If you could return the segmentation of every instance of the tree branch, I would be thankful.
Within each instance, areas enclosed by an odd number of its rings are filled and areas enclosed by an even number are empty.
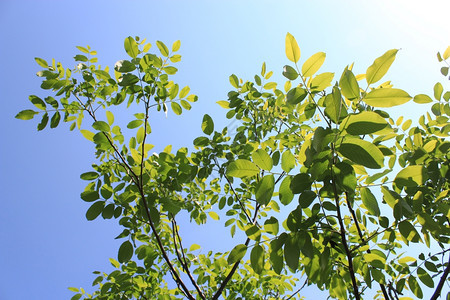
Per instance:
[[[442,276],[441,277],[437,287],[436,287],[435,291],[430,299],[431,300],[436,300],[441,294],[442,289],[445,282],[450,271],[450,254],[449,256],[449,260],[445,269]]]

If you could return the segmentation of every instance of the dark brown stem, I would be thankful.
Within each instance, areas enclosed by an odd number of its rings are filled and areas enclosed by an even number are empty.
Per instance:
[[[197,284],[190,271],[188,266],[181,240],[177,227],[177,225],[174,217],[172,216],[171,221],[172,219],[172,226],[173,236],[176,254],[185,272],[196,289],[201,299],[206,299],[205,296],[200,288]],[[181,257],[177,247],[177,240],[178,238],[178,243],[180,246],[180,250],[182,257]]]
[[[441,294],[442,289],[445,282],[450,271],[450,257],[449,255],[449,260],[445,269],[435,290],[435,291],[430,299],[431,300],[436,300]]]
[[[340,228],[340,234],[345,253],[347,257],[348,263],[348,267],[352,282],[353,290],[356,300],[360,300],[360,294],[359,292],[352,260],[352,254],[348,246],[346,238],[346,233],[342,218],[339,202],[339,196],[337,192],[335,176],[333,171],[333,167],[331,168],[332,178],[332,183],[334,194],[335,204],[337,208],[337,215]]]
[[[362,231],[360,228],[359,223],[357,219],[355,211],[353,209],[349,199],[347,191],[345,194],[346,202],[348,206],[350,212],[352,216],[353,220],[355,224],[360,238],[362,242],[362,244],[366,244],[366,242],[363,236]],[[381,283],[379,283],[381,290],[386,300],[390,300],[391,298],[387,292],[386,289],[385,285]],[[367,253],[371,253],[370,248],[369,250],[368,248]]]
[[[221,284],[219,288],[212,298],[214,300],[219,299],[220,296],[226,286],[234,274],[236,270],[239,265],[241,260],[240,260],[235,263],[230,271],[227,276]],[[253,221],[252,219],[252,224],[255,224],[257,216],[260,206],[261,205],[257,204],[254,214]],[[245,245],[247,248],[250,241],[250,240],[251,239],[247,238],[245,244]]]

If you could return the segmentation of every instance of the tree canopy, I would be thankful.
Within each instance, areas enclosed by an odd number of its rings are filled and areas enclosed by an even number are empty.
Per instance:
[[[20,111],[15,118],[27,120],[40,116],[37,130],[57,127],[61,120],[69,124],[70,130],[77,130],[95,146],[95,161],[90,169],[79,177],[88,182],[80,198],[91,204],[86,213],[86,219],[116,219],[123,229],[118,238],[123,240],[116,258],[109,258],[115,270],[110,273],[96,271],[93,294],[74,287],[74,299],[301,299],[304,285],[314,285],[336,299],[360,299],[366,295],[387,299],[423,298],[429,291],[432,299],[437,299],[448,282],[450,221],[449,202],[450,94],[441,83],[435,83],[432,97],[424,94],[412,95],[383,79],[398,54],[398,49],[389,50],[374,61],[363,74],[353,74],[353,63],[337,74],[329,72],[318,73],[327,56],[323,51],[303,60],[296,39],[288,32],[285,43],[286,56],[292,63],[283,67],[282,74],[288,79],[283,85],[269,80],[273,74],[263,63],[260,73],[249,81],[232,74],[229,79],[232,89],[225,100],[217,101],[235,127],[216,128],[212,117],[206,113],[199,124],[204,134],[194,139],[193,144],[176,150],[169,146],[159,153],[150,153],[154,145],[148,143],[153,113],[171,110],[179,116],[198,100],[188,86],[181,87],[170,78],[178,71],[174,65],[180,61],[180,41],[175,41],[170,48],[160,41],[155,42],[158,54],[150,52],[152,45],[137,37],[127,37],[123,43],[128,58],[117,61],[112,71],[97,64],[97,53],[89,47],[77,46],[76,68],[66,68],[54,60],[50,63],[40,57],[35,60],[42,69],[37,73],[48,96],[31,95],[29,99],[36,108]],[[184,245],[179,229],[187,224],[176,222],[184,216],[198,227],[217,220],[229,228],[234,243],[227,252],[203,251],[208,245]],[[431,109],[417,120],[391,116],[389,109],[412,101],[422,110]],[[130,115],[125,127],[115,121],[113,110],[116,106],[140,108],[140,112]],[[440,72],[448,78],[450,47],[437,57],[444,64]]]

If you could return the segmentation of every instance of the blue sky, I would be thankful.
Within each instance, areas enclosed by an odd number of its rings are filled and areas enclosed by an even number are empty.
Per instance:
[[[78,175],[89,170],[94,159],[93,148],[84,138],[64,125],[52,130],[36,131],[37,121],[22,121],[14,119],[16,112],[31,107],[28,94],[46,96],[35,74],[39,69],[33,57],[60,61],[67,67],[76,65],[72,58],[77,52],[75,45],[89,45],[98,52],[100,64],[112,66],[116,61],[126,57],[123,47],[123,39],[130,35],[148,39],[153,44],[159,39],[170,45],[176,40],[182,40],[180,53],[183,57],[175,80],[181,85],[188,85],[199,97],[192,110],[179,117],[170,112],[167,119],[162,114],[154,115],[152,141],[157,152],[169,144],[179,147],[192,145],[192,140],[201,134],[200,125],[203,113],[211,114],[218,129],[228,124],[223,111],[215,102],[224,99],[231,88],[227,77],[233,73],[247,80],[260,72],[262,61],[275,72],[274,79],[283,85],[282,67],[290,62],[285,58],[284,39],[288,31],[295,36],[302,51],[302,60],[319,51],[327,52],[327,59],[321,70],[340,73],[346,65],[355,62],[354,71],[363,73],[376,57],[393,48],[402,48],[387,77],[398,87],[407,90],[410,94],[423,93],[431,94],[434,83],[442,79],[435,54],[450,45],[448,18],[450,1],[190,1],[38,1],[0,0],[0,55],[1,59],[0,88],[2,141],[0,149],[0,187],[2,191],[0,217],[0,261],[2,268],[0,275],[0,299],[65,299],[71,296],[68,286],[89,288],[94,277],[91,272],[95,270],[110,270],[108,257],[116,257],[120,241],[114,239],[122,230],[111,221],[97,220],[89,222],[83,217],[89,205],[78,198],[84,186]],[[204,240],[216,243],[211,232],[202,231]],[[405,116],[414,116],[423,111],[401,111]]]

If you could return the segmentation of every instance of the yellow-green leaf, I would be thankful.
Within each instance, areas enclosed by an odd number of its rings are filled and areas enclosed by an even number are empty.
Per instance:
[[[163,42],[159,41],[157,41],[156,44],[161,53],[164,57],[167,57],[169,55],[169,51],[167,47]]]
[[[291,61],[295,63],[297,63],[299,61],[300,57],[300,49],[294,37],[289,33],[287,33],[285,43],[285,50],[287,58]]]
[[[384,167],[384,156],[382,152],[373,144],[367,141],[359,139],[353,138],[346,138],[339,148],[338,151],[345,157],[357,164],[359,164],[368,168],[377,169]]]
[[[203,118],[202,125],[202,131],[207,135],[209,135],[213,133],[214,131],[214,123],[211,117],[207,114],[205,114]]]
[[[175,52],[179,50],[180,48],[181,43],[180,40],[178,40],[174,42],[172,46],[172,52]]]
[[[126,38],[124,42],[124,47],[128,55],[133,58],[136,58],[139,52],[137,42],[130,36]]]
[[[259,204],[266,205],[269,203],[273,195],[275,182],[273,174],[270,174],[265,176],[261,179],[257,185],[255,193],[255,196],[256,200]]]
[[[385,75],[395,59],[395,57],[398,51],[397,49],[393,49],[388,51],[380,57],[376,59],[372,65],[367,69],[366,74],[366,78],[367,82],[369,85],[378,81]]]
[[[342,93],[346,98],[350,100],[357,99],[360,97],[360,89],[357,81],[355,76],[351,70],[345,69],[340,79],[339,84]]]
[[[422,104],[427,103],[433,102],[433,100],[427,95],[423,94],[419,94],[415,96],[414,96],[413,100],[414,102]]]
[[[370,214],[373,215],[378,216],[380,215],[380,211],[377,200],[369,188],[361,188],[360,192],[361,194],[361,198],[364,205],[367,209]]]
[[[387,121],[377,113],[370,111],[362,111],[361,113],[355,114],[350,115],[342,121],[340,128],[341,131],[346,130],[349,134],[354,135],[359,135],[370,134],[376,132],[385,128],[389,125]]]
[[[259,173],[259,168],[252,162],[248,160],[244,159],[237,159],[237,160],[230,163],[228,167],[226,172],[228,176],[236,177],[240,178],[245,177],[250,177],[255,175]]]
[[[259,149],[252,153],[252,159],[255,164],[262,169],[269,171],[272,169],[273,165],[273,161],[269,154],[265,151],[263,149]]]
[[[421,186],[428,178],[427,172],[425,167],[422,165],[411,165],[403,169],[399,172],[394,180],[395,184],[400,187],[406,186],[407,187]]]
[[[392,88],[379,88],[381,89],[376,89],[368,93],[363,99],[364,102],[369,105],[375,107],[390,107],[400,105],[405,103],[409,101],[412,97],[406,92],[400,89]]]
[[[316,73],[320,68],[324,62],[327,55],[323,52],[318,52],[306,60],[302,67],[302,73],[304,77],[309,77]]]
[[[251,265],[255,273],[259,274],[263,271],[265,259],[264,258],[264,250],[261,245],[256,245],[252,250],[250,255],[250,259]]]
[[[243,244],[238,244],[240,245],[235,246],[230,253],[227,259],[228,264],[233,264],[241,260],[244,256],[247,250],[247,246]]]

